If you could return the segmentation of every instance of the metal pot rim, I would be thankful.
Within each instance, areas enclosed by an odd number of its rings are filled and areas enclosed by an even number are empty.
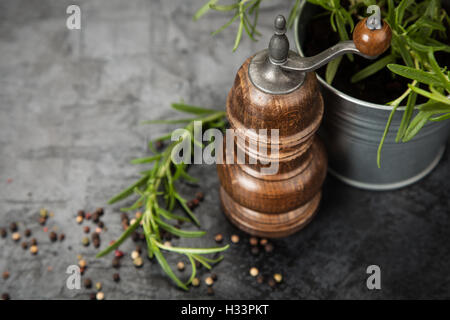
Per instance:
[[[323,79],[318,75],[316,75],[320,83],[329,90],[340,97],[344,99],[360,106],[370,108],[382,110],[391,111],[393,106],[384,105],[373,103],[355,98],[344,93],[338,90],[330,85]],[[300,15],[306,2],[302,2],[299,9],[299,13],[296,18],[294,24],[294,34],[296,47],[300,56],[305,56],[301,48],[299,41],[298,32]],[[404,111],[406,107],[404,106],[399,106],[396,111]]]

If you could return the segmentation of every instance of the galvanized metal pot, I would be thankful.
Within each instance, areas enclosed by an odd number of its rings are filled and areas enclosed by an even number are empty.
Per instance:
[[[329,157],[329,172],[347,184],[360,188],[372,190],[387,190],[400,188],[416,182],[426,176],[437,165],[443,154],[450,130],[450,121],[428,123],[409,143],[396,143],[395,138],[405,108],[399,108],[392,120],[390,131],[385,141],[382,152],[382,167],[378,168],[376,160],[378,146],[391,110],[390,106],[376,104],[357,99],[343,93],[329,85],[321,77],[317,76],[320,83],[325,104],[325,112],[320,134],[326,146]],[[320,8],[304,1],[299,14],[295,23],[295,37],[298,53],[303,56],[302,45],[305,38],[306,26],[310,20],[319,12]]]

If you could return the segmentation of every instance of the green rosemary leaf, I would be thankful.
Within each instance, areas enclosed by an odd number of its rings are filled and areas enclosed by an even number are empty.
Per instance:
[[[352,76],[351,81],[353,83],[355,83],[364,79],[376,73],[381,70],[387,65],[392,62],[395,62],[395,58],[392,54],[384,57],[371,64],[365,68],[361,70]]]
[[[434,122],[446,120],[450,119],[450,113],[445,114],[440,116],[430,118],[429,121],[434,121]]]
[[[403,77],[410,79],[415,80],[422,83],[430,85],[440,85],[440,80],[438,76],[429,72],[418,69],[405,66],[396,64],[388,64],[387,66],[389,70]]]
[[[448,78],[441,70],[435,58],[432,50],[428,50],[428,55],[429,63],[433,71],[440,80],[440,83],[436,85],[444,88],[449,91],[450,91],[450,82]],[[435,84],[430,84],[430,85],[434,85]]]
[[[162,156],[161,154],[157,154],[159,155],[151,156],[152,157],[137,158],[130,161],[131,164],[137,164],[150,163],[160,159]]]
[[[188,289],[186,285],[176,276],[170,267],[157,245],[158,242],[152,238],[150,242],[153,248],[153,251],[157,260],[162,268],[171,279],[181,288],[187,291]]]
[[[430,102],[424,104],[420,106],[419,107],[420,110],[425,112],[440,113],[445,113],[450,112],[450,105],[446,105],[441,103],[442,102],[436,102],[432,100],[428,101]]]
[[[422,89],[415,87],[408,86],[415,92],[430,99],[438,101],[448,105],[450,105],[450,99],[447,97],[437,92],[429,92]]]
[[[159,207],[157,207],[156,210],[160,215],[169,220],[178,220],[187,222],[191,221],[189,218],[181,216],[176,215],[166,210]]]
[[[192,256],[188,254],[187,256],[189,259],[191,266],[192,270],[191,275],[187,282],[186,281],[186,285],[188,285],[192,282],[196,275],[196,267],[195,262]]]
[[[159,219],[155,218],[156,223],[163,229],[177,236],[188,238],[193,238],[200,237],[206,234],[206,232],[204,231],[190,231],[178,229],[171,225]]]
[[[209,11],[211,5],[214,5],[219,0],[211,0],[206,3],[197,11],[193,17],[193,20],[196,21],[205,14]]]
[[[197,120],[196,118],[190,118],[188,119],[167,120],[150,120],[141,122],[141,124],[174,124],[187,123]]]
[[[395,8],[394,13],[395,11],[395,20],[396,24],[401,25],[402,23],[406,8],[412,4],[413,2],[414,4],[414,0],[402,0],[399,5]]]
[[[411,122],[408,128],[402,141],[407,142],[411,140],[426,123],[428,120],[433,114],[432,112],[426,112],[420,111]]]
[[[131,225],[127,228],[117,240],[111,245],[96,255],[97,258],[101,257],[109,253],[113,250],[120,246],[126,238],[131,235],[131,233],[139,226],[141,219],[142,221],[143,216],[141,216]]]
[[[389,116],[380,142],[378,147],[377,154],[377,164],[380,169],[381,167],[381,151],[384,144],[385,139],[387,135],[395,112],[398,106],[398,104],[396,105],[394,105]]]
[[[341,56],[329,62],[326,68],[326,72],[325,74],[326,82],[331,85],[337,72],[339,66],[342,60],[343,56]]]
[[[244,13],[244,28],[247,34],[251,40],[256,42],[257,40],[253,35],[252,31],[250,30],[249,25],[251,26],[251,24],[248,18],[246,13]]]
[[[129,207],[125,207],[120,209],[121,212],[127,212],[135,210],[141,207],[142,207],[144,200],[146,197],[146,195],[142,195],[142,196],[138,198],[138,199],[133,205]]]
[[[210,4],[210,8],[217,11],[230,11],[239,7],[239,3],[235,3],[237,4],[226,5],[222,5]]]
[[[209,258],[205,257],[202,256],[201,258],[207,262],[214,264],[215,264],[223,260],[224,256],[219,256],[218,258],[214,259]]]
[[[206,268],[209,270],[213,267],[207,262],[203,259],[204,257],[197,255],[193,254],[192,257],[199,262]]]
[[[167,251],[175,252],[185,254],[208,254],[220,252],[227,250],[229,246],[228,244],[222,247],[200,248],[193,248],[179,247],[167,246],[159,242],[155,241],[154,241],[157,246],[161,249],[163,249]]]
[[[177,199],[179,203],[185,211],[193,221],[196,225],[200,227],[200,223],[194,214],[189,208],[186,204],[186,200],[181,197],[178,193],[174,192],[174,195],[176,199]]]
[[[290,12],[287,23],[288,28],[291,28],[293,25],[295,20],[299,13],[298,11],[300,3],[300,0],[295,0],[295,3],[293,7]]]
[[[401,140],[404,136],[407,128],[411,120],[414,109],[415,103],[416,103],[417,95],[415,92],[413,92],[409,94],[406,107],[405,108],[397,135],[396,138],[396,142],[400,142]]]
[[[182,103],[172,103],[171,106],[175,110],[183,112],[197,115],[201,115],[212,114],[217,112],[217,110],[209,109],[191,105],[189,105]]]
[[[213,36],[219,33],[231,25],[239,16],[239,12],[237,12],[228,22],[221,27],[215,31],[210,34]]]
[[[110,204],[112,204],[125,198],[132,194],[133,194],[135,188],[138,187],[138,188],[144,185],[147,181],[149,177],[148,176],[144,176],[140,178],[140,179],[130,186],[110,199],[109,199],[107,203]]]
[[[244,24],[244,19],[242,9],[242,5],[240,11],[239,15],[240,17],[240,22],[237,34],[235,40],[234,46],[233,49],[233,53],[238,48],[240,41],[242,37],[243,30]]]

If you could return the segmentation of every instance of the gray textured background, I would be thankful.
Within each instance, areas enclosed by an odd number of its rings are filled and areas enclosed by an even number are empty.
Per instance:
[[[135,269],[127,257],[120,271],[122,281],[118,284],[111,281],[110,257],[95,260],[96,249],[81,247],[82,229],[74,221],[78,209],[90,210],[105,205],[107,199],[135,179],[139,168],[127,163],[130,159],[145,155],[147,140],[168,131],[167,127],[138,125],[143,120],[177,117],[168,105],[182,98],[189,103],[222,109],[236,71],[247,56],[265,47],[270,36],[273,17],[278,13],[288,14],[289,1],[267,3],[261,13],[260,31],[265,35],[258,44],[245,39],[236,53],[231,52],[236,26],[213,38],[208,33],[227,21],[224,15],[211,13],[195,23],[190,18],[203,1],[110,1],[25,1],[11,0],[0,2],[0,226],[6,226],[13,221],[19,222],[20,229],[31,228],[39,242],[40,253],[34,257],[9,238],[0,240],[0,273],[7,269],[12,275],[7,281],[0,279],[0,292],[8,292],[12,298],[66,298],[87,299],[89,290],[69,290],[65,288],[66,267],[77,262],[76,255],[83,254],[90,264],[85,276],[103,282],[106,299],[209,298],[204,285],[187,293],[178,290],[162,272],[157,264],[146,260],[143,269]],[[216,298],[358,298],[367,299],[390,298],[450,298],[450,242],[449,155],[448,150],[438,167],[421,182],[401,190],[389,192],[367,192],[348,187],[331,177],[327,177],[321,209],[314,221],[303,231],[289,238],[275,241],[275,252],[254,257],[249,254],[248,238],[230,225],[221,212],[218,199],[218,181],[213,166],[193,166],[189,172],[202,180],[199,187],[180,185],[183,194],[190,195],[200,189],[206,192],[205,202],[195,211],[208,235],[200,240],[175,240],[175,244],[214,245],[213,236],[219,231],[228,239],[233,232],[241,235],[241,243],[227,251],[225,260],[214,269],[220,278],[214,286]],[[48,227],[57,226],[68,238],[52,245],[36,221],[41,206],[55,212],[55,217],[49,220]],[[105,223],[109,230],[102,236],[102,247],[121,233],[118,206],[106,207]],[[256,265],[264,275],[281,272],[286,280],[273,291],[267,284],[260,285],[248,275],[248,269]],[[65,24],[67,4],[80,4],[83,18],[81,31],[67,31]],[[365,268],[372,264],[380,265],[382,272],[382,291],[367,291]],[[122,248],[129,253],[133,245],[130,239]],[[174,263],[179,259],[174,255],[169,260]],[[202,269],[202,278],[208,274]]]

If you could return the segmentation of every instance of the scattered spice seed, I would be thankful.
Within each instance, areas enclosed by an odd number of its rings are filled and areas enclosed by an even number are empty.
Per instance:
[[[274,248],[273,244],[271,243],[269,243],[264,246],[264,250],[268,253],[269,253],[273,252]]]
[[[268,242],[269,241],[265,238],[262,238],[260,241],[260,245],[265,246]]]
[[[104,212],[104,209],[100,207],[101,208],[97,208],[95,212],[98,213],[99,216],[103,216]]]
[[[78,264],[80,268],[84,268],[88,265],[87,264],[86,260],[82,259],[80,260],[79,260]]]
[[[83,210],[79,210],[77,214],[77,216],[81,216],[81,217],[85,218],[85,211]]]
[[[53,231],[49,233],[49,239],[53,242],[55,242],[56,241],[58,237],[56,233]]]
[[[99,221],[97,225],[99,228],[104,228],[104,222],[103,221]]]
[[[90,278],[86,278],[85,280],[84,278],[84,284],[85,288],[90,289],[92,286],[92,280]]]
[[[38,221],[40,225],[44,226],[46,223],[47,219],[43,217],[39,217]]]
[[[84,233],[89,233],[90,231],[90,230],[89,226],[84,226],[83,229]]]
[[[25,241],[21,243],[21,246],[25,251],[28,247],[28,243]]]
[[[166,241],[165,243],[164,241],[164,246],[171,247],[172,247],[172,245],[170,241]]]
[[[140,245],[136,245],[136,249],[135,249],[140,255],[142,252],[142,247]]]
[[[102,228],[98,227],[96,227],[95,232],[95,233],[99,234],[104,230]]]
[[[251,254],[255,256],[259,254],[260,250],[257,246],[253,246],[252,248],[251,246]]]
[[[258,242],[258,238],[254,237],[250,237],[249,241],[251,246],[257,246],[259,241]]]
[[[90,293],[89,295],[89,299],[92,300],[96,300],[96,293]]]
[[[177,263],[177,269],[180,271],[184,271],[185,267],[185,266],[184,262],[180,261]]]
[[[212,287],[208,287],[207,290],[207,294],[210,296],[214,295],[214,289]]]
[[[2,297],[2,300],[10,300],[10,297],[8,293],[3,293],[1,297]]]
[[[196,277],[192,279],[192,284],[194,287],[198,287],[200,284],[200,280]]]
[[[38,244],[36,238],[32,238],[30,241],[30,243],[32,246],[36,246]]]
[[[114,253],[115,257],[119,258],[123,257],[124,253],[121,251],[117,249],[116,249]]]
[[[63,241],[65,238],[65,234],[63,233],[62,232],[59,236],[59,241]]]
[[[99,300],[104,300],[104,293],[102,292],[98,292],[96,295],[96,299]]]
[[[100,218],[100,216],[98,212],[94,212],[92,215],[92,220],[94,223],[98,223]]]
[[[45,233],[48,232],[48,227],[44,227],[43,230]]]
[[[102,283],[101,282],[97,282],[95,285],[97,291],[100,291],[102,288]]]
[[[76,222],[79,224],[81,224],[83,221],[84,220],[82,216],[77,216],[76,218]]]
[[[0,235],[3,239],[4,238],[7,236],[7,232],[5,228],[1,228],[0,231]]]
[[[139,257],[140,255],[138,251],[134,250],[133,252],[132,250],[131,257],[133,260]]]
[[[264,277],[262,275],[258,275],[257,280],[258,283],[261,284],[264,282]]]
[[[84,275],[86,268],[87,267],[83,267],[81,268],[80,269],[80,274],[83,275]]]
[[[191,200],[187,202],[187,204],[188,208],[192,210],[192,208],[193,210],[195,206],[193,201]]]
[[[198,199],[194,199],[192,200],[194,207],[197,207],[199,204],[199,200]]]
[[[115,273],[114,272],[113,277],[114,282],[119,282],[120,281],[120,277],[119,273]]]
[[[90,213],[86,213],[85,216],[86,221],[87,220],[91,220],[92,216],[92,214]]]
[[[133,265],[134,263],[135,267],[139,268],[142,267],[143,263],[143,261],[141,257],[137,257],[137,258],[133,260]]]
[[[120,259],[116,257],[114,257],[112,261],[112,267],[117,268],[121,267],[120,266]]]
[[[31,235],[32,233],[30,229],[26,229],[24,233],[26,237],[32,236]]]
[[[219,233],[217,234],[216,234],[214,238],[217,243],[221,243],[223,240],[223,235]]]
[[[276,283],[274,279],[272,278],[271,277],[268,281],[268,285],[272,288],[274,288],[276,285]]]
[[[47,218],[48,216],[48,212],[45,208],[41,208],[43,209],[40,209],[40,216],[44,218]]]
[[[20,233],[16,232],[12,234],[12,238],[15,242],[16,241],[20,240],[21,236],[20,237]]]
[[[217,281],[218,277],[216,273],[212,273],[211,275],[211,279],[212,278],[214,282]]]
[[[250,270],[250,274],[253,278],[254,277],[258,276],[259,272],[259,271],[256,267],[252,267]]]
[[[90,242],[89,238],[88,237],[84,237],[83,236],[82,241],[83,246],[87,246],[85,247],[89,246]]]
[[[141,233],[139,235],[139,240],[144,241],[145,239],[145,234]]]
[[[212,286],[214,282],[214,279],[213,281],[212,276],[211,278],[210,276],[205,279],[205,284],[208,286]]]
[[[124,221],[124,220],[128,221],[129,219],[128,214],[126,213],[121,213],[121,220]]]
[[[10,277],[10,273],[8,271],[4,271],[2,274],[2,278],[5,280],[9,278]]]
[[[138,219],[142,216],[142,212],[138,211],[138,213],[137,211],[135,215],[136,219]]]
[[[38,253],[38,249],[37,245],[32,245],[30,248],[30,252],[34,255]]]
[[[204,196],[203,192],[197,192],[195,196],[196,196],[196,199],[200,200],[198,201],[203,201],[204,197]]]
[[[281,283],[283,279],[281,274],[277,273],[275,273],[273,277],[274,279],[277,283]]]
[[[231,236],[231,241],[236,244],[240,241],[238,240],[240,240],[238,235],[235,234]]]
[[[136,218],[135,220],[134,218],[130,220],[129,224],[132,225],[136,222]]]
[[[18,230],[18,226],[17,223],[13,222],[12,222],[9,227],[11,232],[16,232]]]
[[[161,140],[157,140],[155,143],[155,147],[157,150],[161,150],[164,146],[164,144]]]
[[[53,271],[53,267],[52,266],[48,266],[47,269],[48,273],[49,272]]]

